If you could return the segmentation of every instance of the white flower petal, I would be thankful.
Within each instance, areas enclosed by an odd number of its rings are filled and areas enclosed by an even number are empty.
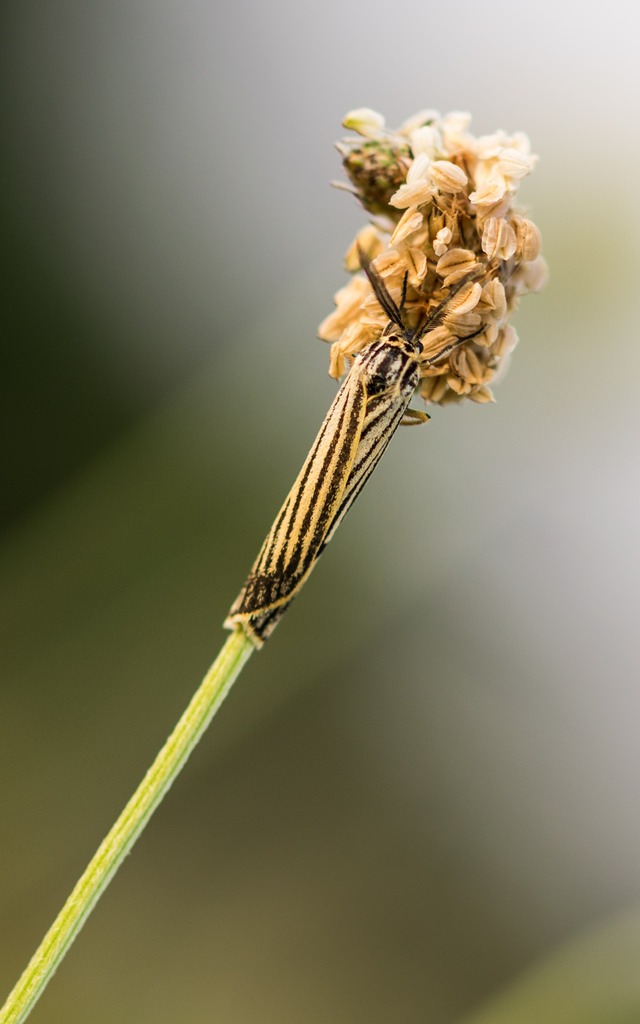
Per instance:
[[[420,153],[412,162],[407,174],[407,184],[412,184],[416,182],[425,180],[428,175],[431,161],[426,153]]]
[[[393,245],[404,240],[411,234],[422,227],[423,219],[423,215],[418,211],[416,207],[409,207],[405,212],[398,223],[390,239],[390,244]]]
[[[365,137],[372,138],[378,137],[384,129],[385,119],[381,114],[369,108],[358,108],[349,112],[345,117],[342,123],[343,127],[352,130]]]
[[[466,132],[471,121],[471,113],[464,111],[452,111],[445,115],[441,120],[440,125],[441,129],[444,133],[453,132],[457,133]]]
[[[538,157],[525,154],[514,148],[506,148],[501,151],[496,167],[496,170],[505,177],[518,180],[531,172]]]
[[[440,113],[432,109],[423,109],[405,121],[399,129],[399,133],[405,136],[409,136],[415,130],[425,125],[436,122],[440,120]]]
[[[429,175],[434,186],[442,192],[456,194],[465,189],[468,180],[464,171],[455,164],[449,161],[439,160],[432,163],[429,169]]]
[[[444,227],[438,231],[433,242],[434,253],[438,257],[442,256],[447,250],[452,238],[452,232],[450,228]]]
[[[431,159],[435,158],[437,151],[441,148],[442,142],[440,134],[435,126],[431,125],[425,125],[411,132],[410,139],[410,144],[414,157],[424,154]]]
[[[406,184],[402,185],[389,201],[392,206],[401,209],[415,205],[418,206],[429,201],[433,193],[432,187],[428,182],[423,180],[412,184]]]
[[[500,181],[488,181],[483,187],[476,191],[471,193],[469,197],[470,202],[477,206],[491,206],[500,201],[504,196],[507,190],[506,182],[502,180]]]

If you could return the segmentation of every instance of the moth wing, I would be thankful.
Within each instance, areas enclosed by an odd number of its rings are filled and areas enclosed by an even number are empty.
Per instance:
[[[274,628],[280,616],[306,578],[322,550],[340,507],[359,445],[367,406],[367,395],[363,380],[351,373],[340,388],[298,477],[282,507],[241,592],[231,609],[225,625],[231,627],[238,623],[246,624],[255,641],[264,639]]]
[[[386,394],[369,396],[365,406],[365,414],[362,421],[358,446],[351,463],[349,474],[344,486],[341,499],[336,505],[333,516],[325,535],[319,554],[329,542],[340,523],[356,499],[384,453],[392,436],[402,420],[410,398],[410,394],[391,402]]]

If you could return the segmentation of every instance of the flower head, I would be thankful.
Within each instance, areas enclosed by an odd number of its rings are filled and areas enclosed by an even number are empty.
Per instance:
[[[424,363],[420,392],[425,401],[443,404],[468,398],[479,403],[494,400],[489,385],[505,368],[508,355],[518,339],[508,320],[521,294],[541,288],[547,271],[540,255],[540,232],[514,205],[520,180],[532,170],[537,158],[530,154],[529,140],[522,132],[511,136],[501,131],[477,138],[469,132],[470,115],[458,111],[442,117],[435,111],[424,111],[407,120],[396,132],[385,128],[384,117],[366,107],[349,113],[342,123],[360,136],[338,144],[351,189],[374,220],[361,231],[346,256],[346,267],[356,276],[336,294],[336,309],[319,327],[319,337],[332,343],[330,374],[340,378],[357,353],[378,338],[388,323],[366,277],[359,273],[359,251],[364,252],[396,302],[404,296],[404,313],[408,322],[418,327],[443,302],[441,321],[422,337]]]

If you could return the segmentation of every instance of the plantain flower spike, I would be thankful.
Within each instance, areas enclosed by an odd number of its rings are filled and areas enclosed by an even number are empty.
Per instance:
[[[341,186],[353,192],[373,219],[360,232],[346,254],[345,266],[354,276],[335,296],[336,309],[320,324],[319,337],[331,343],[330,374],[340,379],[357,354],[380,336],[386,325],[386,317],[360,267],[359,253],[363,251],[398,306],[404,297],[403,311],[408,325],[417,326],[437,307],[444,303],[441,322],[422,337],[424,363],[419,389],[425,403],[449,404],[467,398],[479,403],[494,401],[490,385],[503,373],[518,337],[508,321],[522,294],[539,290],[546,280],[546,266],[540,254],[540,231],[516,204],[518,185],[537,163],[526,134],[500,132],[475,138],[469,131],[470,114],[454,112],[441,117],[437,111],[423,110],[394,131],[386,130],[383,116],[365,107],[348,113],[342,124],[359,136],[337,144],[350,185]],[[445,359],[431,361],[439,351],[448,353]]]

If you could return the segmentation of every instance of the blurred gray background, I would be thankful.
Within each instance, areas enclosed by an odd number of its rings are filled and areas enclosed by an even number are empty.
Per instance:
[[[14,2],[0,14],[3,421],[0,945],[0,983],[8,991],[98,843],[140,778],[224,639],[221,623],[336,391],[316,328],[345,279],[341,257],[365,216],[352,198],[328,187],[342,172],[333,145],[347,109],[372,105],[394,125],[423,107],[472,110],[474,132],[526,130],[541,161],[521,192],[541,230],[551,276],[546,291],[523,300],[515,322],[521,342],[494,406],[435,409],[429,426],[401,433],[272,640],[250,663],[213,727],[102,901],[32,1017],[43,1024],[127,1021],[287,1024],[454,1024],[557,949],[620,919],[635,921],[640,894],[639,412],[635,388],[640,368],[633,307],[638,266],[638,7],[631,2],[437,3],[324,2],[35,2]]]

